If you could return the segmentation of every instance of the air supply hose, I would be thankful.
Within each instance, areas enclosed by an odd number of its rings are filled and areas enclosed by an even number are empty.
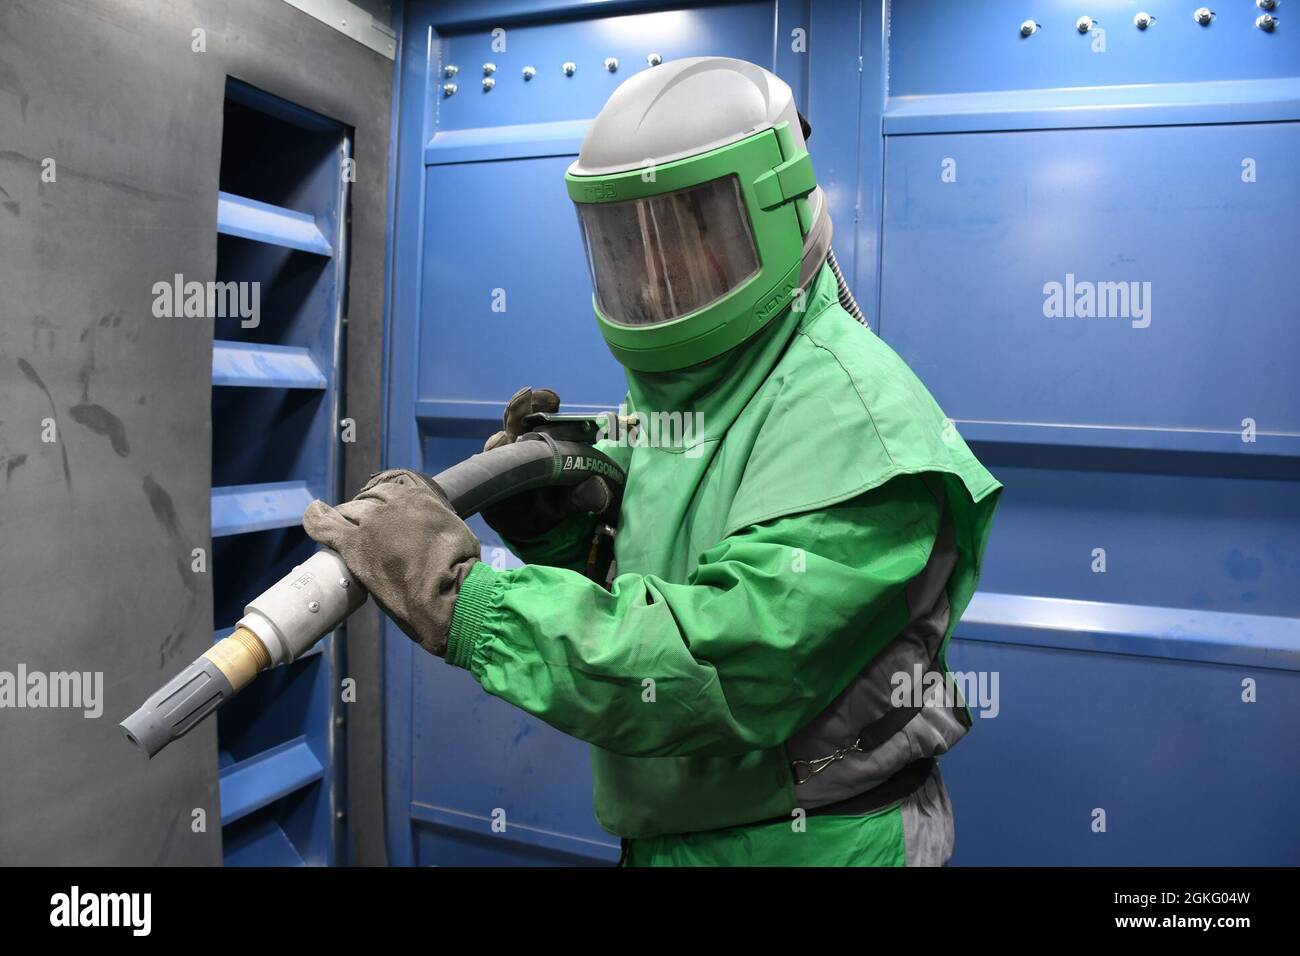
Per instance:
[[[297,659],[365,602],[367,594],[334,551],[323,548],[272,587],[249,603],[232,634],[213,645],[120,724],[128,739],[152,757],[172,741],[184,735],[250,683],[262,671]],[[462,519],[522,492],[549,486],[574,486],[592,477],[604,478],[615,498],[603,518],[616,512],[627,476],[617,464],[585,442],[557,439],[543,432],[530,432],[514,442],[474,456],[430,478]]]
[[[826,261],[829,265],[836,279],[838,290],[838,298],[841,306],[863,325],[869,328],[869,323],[857,303],[837,262],[833,250],[828,250]]]

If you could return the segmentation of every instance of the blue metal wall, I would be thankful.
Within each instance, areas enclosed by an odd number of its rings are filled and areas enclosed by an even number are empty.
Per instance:
[[[1300,337],[1287,257],[1300,238],[1300,30],[1258,31],[1254,4],[1237,0],[1203,28],[1187,4],[1150,0],[1151,29],[1133,26],[1136,3],[950,2],[759,2],[706,5],[500,1],[409,5],[401,63],[387,462],[434,472],[477,450],[520,384],[555,386],[573,408],[615,405],[623,380],[595,330],[580,242],[561,178],[589,121],[618,82],[645,66],[646,56],[733,55],[765,64],[790,81],[815,129],[810,149],[833,208],[836,250],[875,329],[911,364],[1007,488],[979,593],[954,641],[953,669],[997,672],[1000,706],[944,762],[959,825],[956,863],[1300,863],[1300,833],[1291,810],[1300,780],[1300,497],[1300,390],[1295,384]],[[430,658],[389,628],[387,836],[392,863],[609,861],[617,850],[592,818],[585,748],[481,692],[471,678]],[[1044,285],[1077,281],[1150,283],[1149,320],[1048,318]],[[493,90],[481,89],[484,62],[497,65]],[[1080,35],[1074,21],[1088,12],[1100,29]],[[794,30],[807,31],[808,53],[793,50]],[[1242,441],[1243,418],[1255,422],[1255,441]],[[1242,702],[1245,679],[1255,683],[1257,702]],[[1106,811],[1106,832],[1094,832],[1095,809]],[[491,556],[495,535],[475,524]],[[1042,28],[1021,38],[1026,17]],[[504,810],[506,833],[490,824]]]

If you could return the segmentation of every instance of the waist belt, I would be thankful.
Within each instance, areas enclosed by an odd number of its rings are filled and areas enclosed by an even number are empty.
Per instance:
[[[926,757],[906,765],[885,781],[873,788],[841,801],[806,811],[806,816],[836,815],[851,816],[866,815],[902,801],[920,788],[932,774],[936,763],[936,757]],[[752,823],[724,829],[736,829],[790,822],[790,816],[778,816]],[[621,838],[618,866],[625,866],[630,843],[629,839]]]
[[[806,810],[805,814],[810,817],[828,815],[859,816],[875,812],[903,800],[919,789],[931,775],[936,764],[936,758],[932,756],[914,761],[904,766],[888,779],[874,787],[841,801]],[[762,826],[779,822],[788,823],[792,817],[785,815],[759,821],[745,826]]]
[[[891,777],[875,787],[841,801],[805,811],[808,816],[831,815],[863,815],[874,812],[901,801],[919,789],[932,774],[936,761],[935,757],[926,757],[906,765]]]

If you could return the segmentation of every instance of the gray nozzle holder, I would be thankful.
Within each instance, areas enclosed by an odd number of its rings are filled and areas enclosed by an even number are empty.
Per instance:
[[[151,757],[172,741],[184,735],[224,702],[233,696],[233,688],[222,672],[210,659],[201,656],[155,693],[135,712],[120,723],[126,737]]]

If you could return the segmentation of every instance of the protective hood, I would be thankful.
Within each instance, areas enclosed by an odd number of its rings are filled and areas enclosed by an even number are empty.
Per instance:
[[[689,452],[704,459],[712,455],[710,446],[720,440],[776,367],[804,319],[830,305],[836,298],[835,278],[824,265],[795,308],[787,308],[757,334],[714,358],[685,368],[659,372],[625,369],[630,411],[650,416],[664,412],[695,416],[696,428],[693,438],[707,447],[676,447],[661,444],[659,448],[670,453]]]
[[[768,71],[744,61],[715,57],[685,59],[642,72],[619,87],[594,122],[566,178],[569,194],[576,205],[594,288],[593,305],[600,329],[614,355],[626,368],[641,372],[666,372],[706,363],[749,339],[788,308],[825,259],[830,239],[829,215],[814,176],[790,87]]]

